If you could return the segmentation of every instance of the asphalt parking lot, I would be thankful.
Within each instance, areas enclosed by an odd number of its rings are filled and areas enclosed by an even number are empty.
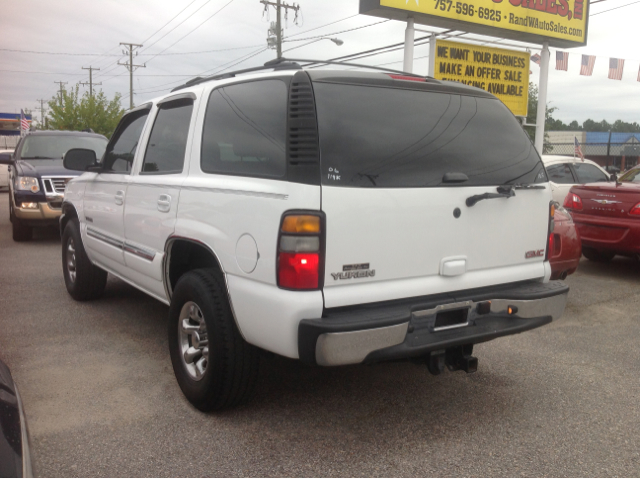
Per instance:
[[[62,280],[59,237],[54,229],[38,231],[30,243],[13,243],[8,218],[8,194],[1,192],[0,203],[0,357],[8,364],[21,391],[29,425],[35,473],[39,476],[623,476],[640,476],[640,290],[640,264],[620,256],[608,264],[595,264],[583,259],[577,273],[567,279],[572,289],[567,310],[561,319],[540,329],[477,346],[478,373],[470,375],[460,372],[431,376],[425,367],[403,362],[330,369],[309,367],[280,357],[266,357],[261,364],[261,379],[253,402],[224,414],[201,414],[184,399],[173,375],[166,340],[167,307],[111,276],[103,299],[79,304],[68,296]]]

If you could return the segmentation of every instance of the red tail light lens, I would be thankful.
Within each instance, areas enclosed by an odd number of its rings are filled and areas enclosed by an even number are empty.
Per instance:
[[[292,212],[283,217],[278,238],[277,283],[280,288],[296,290],[317,290],[322,287],[324,266],[323,251],[323,244],[324,218],[321,214],[312,212]]]
[[[630,215],[640,216],[640,203],[639,203],[635,205],[629,212]]]
[[[284,288],[295,289],[317,289],[319,285],[319,253],[289,253],[281,252],[279,255],[279,286]]]
[[[569,193],[565,198],[563,206],[568,209],[579,210],[583,210],[583,204],[581,198],[577,195],[573,193]]]

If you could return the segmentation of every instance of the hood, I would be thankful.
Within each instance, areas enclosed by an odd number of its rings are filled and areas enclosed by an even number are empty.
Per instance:
[[[43,176],[64,176],[68,177],[82,175],[82,171],[69,170],[63,167],[63,159],[18,159],[16,162],[16,170],[19,175],[42,177]]]

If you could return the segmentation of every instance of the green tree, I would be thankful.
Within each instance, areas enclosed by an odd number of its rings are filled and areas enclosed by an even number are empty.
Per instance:
[[[537,119],[538,99],[538,88],[535,84],[530,82],[529,84],[528,99],[528,113],[526,123],[531,124],[536,124]],[[553,112],[557,110],[557,107],[548,107],[547,105],[545,112],[545,134],[543,144],[543,153],[550,153],[553,149],[546,132],[549,130],[549,125],[555,121],[552,117]],[[531,139],[535,138],[535,127],[524,127]]]
[[[120,107],[121,96],[118,92],[110,102],[102,91],[96,93],[92,96],[87,92],[80,96],[78,84],[75,87],[62,93],[62,102],[58,95],[48,102],[49,110],[47,117],[49,128],[60,130],[83,130],[89,128],[110,138],[125,110]]]

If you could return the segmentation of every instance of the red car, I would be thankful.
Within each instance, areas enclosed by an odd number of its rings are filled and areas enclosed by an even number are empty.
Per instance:
[[[580,234],[584,256],[593,261],[609,261],[617,254],[628,256],[635,256],[640,254],[640,166],[630,170],[622,176],[614,183],[602,183],[573,186],[564,202],[564,207],[570,211]]]
[[[573,220],[570,214],[563,207],[556,207],[554,217],[554,237],[549,259],[552,271],[551,280],[564,279],[569,275],[576,271],[581,255],[581,241]]]

